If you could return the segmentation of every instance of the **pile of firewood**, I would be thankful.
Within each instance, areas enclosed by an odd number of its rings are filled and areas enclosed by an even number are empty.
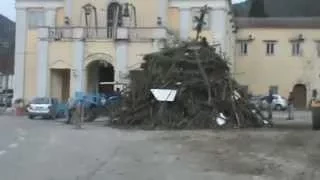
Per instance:
[[[200,42],[193,42],[185,43],[177,47],[165,49],[159,52],[150,54],[144,56],[144,62],[139,70],[132,71],[129,76],[130,80],[130,84],[128,89],[124,94],[122,101],[118,104],[110,107],[111,121],[111,125],[126,126],[138,126],[150,128],[188,129],[199,128],[234,127],[240,128],[247,127],[263,127],[272,125],[254,105],[249,102],[248,95],[232,77],[227,61],[221,56],[215,52],[215,48],[211,46],[204,39]],[[176,95],[173,102],[158,101],[150,89],[167,89],[176,90]]]

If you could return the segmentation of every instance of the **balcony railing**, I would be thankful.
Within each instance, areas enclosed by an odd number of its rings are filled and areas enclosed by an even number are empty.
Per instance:
[[[112,39],[112,33],[108,32],[106,28],[93,28],[75,27],[58,27],[54,28],[49,28],[49,39],[57,39],[55,40],[62,39],[68,39],[85,38],[94,40],[103,39]]]
[[[129,35],[129,39],[132,40],[141,40],[158,39],[162,39],[167,38],[168,34],[168,33],[167,29],[159,27],[152,27],[148,28],[130,28],[128,33]]]
[[[134,41],[140,41],[154,39],[165,39],[169,36],[169,31],[165,28],[161,27],[131,28],[119,27],[116,32],[109,30],[105,27],[100,27],[96,28],[90,27],[57,27],[53,28],[49,27],[48,30],[48,38],[52,40],[71,40],[75,39],[98,40],[111,40],[118,39]]]

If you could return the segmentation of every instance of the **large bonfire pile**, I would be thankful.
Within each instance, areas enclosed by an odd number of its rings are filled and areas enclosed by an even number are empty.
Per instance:
[[[174,48],[163,49],[162,51],[144,56],[144,62],[139,70],[132,71],[129,76],[130,80],[130,84],[122,99],[121,103],[110,107],[111,114],[111,124],[121,126],[139,126],[151,128],[159,127],[164,128],[182,129],[205,128],[230,127],[263,127],[272,125],[272,122],[266,120],[259,110],[252,104],[249,101],[248,95],[232,77],[227,61],[221,56],[215,53],[215,48],[211,46],[204,39],[200,42],[197,41],[186,43]],[[176,90],[176,95],[172,102],[157,100],[156,94],[151,91],[153,89],[163,89]]]

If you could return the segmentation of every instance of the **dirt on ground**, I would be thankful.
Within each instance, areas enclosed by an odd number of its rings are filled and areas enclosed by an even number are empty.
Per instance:
[[[273,129],[254,129],[240,130],[188,131],[164,133],[153,139],[155,140],[167,141],[179,147],[178,159],[195,166],[201,171],[205,173],[224,174],[223,179],[266,179],[279,180],[283,179],[292,180],[316,180],[320,179],[320,132],[312,131],[310,120],[299,120],[289,121],[281,119],[276,121],[276,127]]]
[[[104,121],[84,124],[83,129],[76,129],[72,126],[66,126],[63,121],[31,120],[21,117],[3,116],[0,120],[0,168],[1,180],[25,179],[40,180],[67,180],[71,179],[86,180],[186,180],[320,180],[320,132],[312,131],[310,114],[296,113],[296,120],[290,121],[285,120],[286,113],[279,113],[275,116],[275,128],[255,129],[243,129],[180,131],[151,131],[119,129],[104,127]]]

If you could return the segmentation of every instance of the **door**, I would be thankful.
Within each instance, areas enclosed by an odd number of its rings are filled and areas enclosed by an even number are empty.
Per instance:
[[[62,90],[61,95],[62,93],[62,99],[61,97],[62,102],[67,102],[67,101],[70,96],[70,70],[68,69],[64,69],[62,72]]]
[[[305,85],[301,84],[298,84],[294,86],[292,93],[293,93],[294,101],[293,100],[294,107],[298,109],[302,109],[306,108],[307,102],[307,94]]]
[[[51,97],[55,97],[61,100],[63,101],[61,102],[65,102],[68,100],[70,93],[70,70],[68,69],[51,69]]]

